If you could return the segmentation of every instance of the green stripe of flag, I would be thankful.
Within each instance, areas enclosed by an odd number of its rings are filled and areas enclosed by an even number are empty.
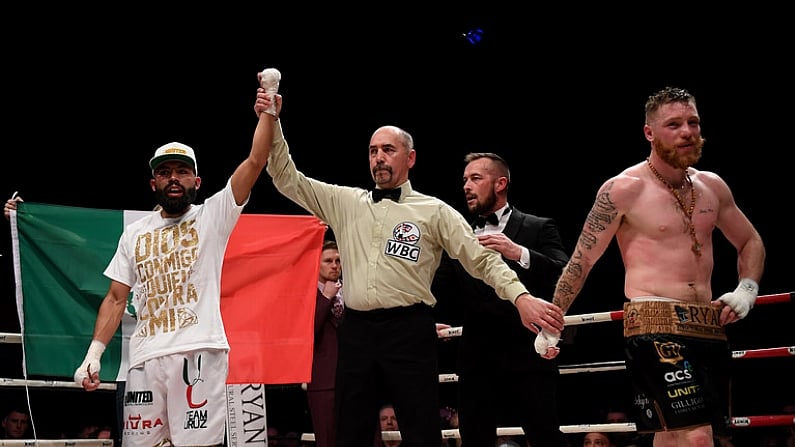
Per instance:
[[[19,203],[14,226],[14,256],[18,277],[17,300],[21,321],[27,375],[71,377],[82,361],[92,336],[98,308],[109,287],[109,280],[102,273],[113,255],[124,225],[146,213],[73,207],[26,202]],[[124,369],[120,370],[122,355],[122,331],[118,330],[102,358],[101,379],[105,381],[120,380],[124,378]],[[129,337],[129,325],[134,324],[131,318],[125,318],[125,331]]]

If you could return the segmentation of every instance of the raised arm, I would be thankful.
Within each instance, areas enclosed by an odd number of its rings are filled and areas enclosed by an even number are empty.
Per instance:
[[[263,113],[258,112],[258,122],[254,132],[251,150],[248,156],[236,169],[231,178],[231,187],[237,204],[241,205],[247,200],[254,185],[266,165],[272,144],[274,131],[274,124],[281,109],[281,96],[265,94],[265,89],[261,87],[257,90],[263,94],[257,94],[257,105]],[[275,115],[271,114],[271,107],[275,100]],[[261,80],[262,73],[258,73],[258,80]]]

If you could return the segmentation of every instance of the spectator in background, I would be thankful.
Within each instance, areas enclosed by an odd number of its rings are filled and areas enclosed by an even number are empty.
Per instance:
[[[441,409],[440,414],[442,421],[442,430],[455,430],[459,429],[459,420],[458,411],[454,408],[446,407]],[[462,447],[462,441],[460,437],[460,430],[459,433],[459,437],[443,439],[441,445],[443,447]]]
[[[500,436],[496,438],[495,447],[522,447],[512,436]]]
[[[100,428],[99,425],[92,423],[85,423],[79,426],[75,434],[75,439],[96,439],[96,437]]]
[[[96,439],[113,439],[113,432],[111,427],[109,426],[101,426],[96,433]]]
[[[27,439],[31,438],[30,429],[30,414],[26,407],[19,406],[15,406],[5,413],[1,423],[2,425],[2,439]]]
[[[376,433],[375,447],[397,447],[401,445],[402,440],[391,440],[387,441],[383,440],[382,433],[384,431],[399,431],[399,427],[396,416],[395,410],[392,404],[384,404],[379,411],[379,429]]]
[[[315,438],[316,447],[335,447],[335,396],[334,392],[338,350],[337,345],[337,328],[342,318],[343,312],[342,284],[341,279],[342,270],[339,252],[336,241],[328,240],[323,243],[320,262],[314,324],[314,343],[311,381],[307,385],[307,397]]]
[[[590,432],[585,434],[582,445],[582,447],[616,447],[611,438],[610,434],[601,432]]]
[[[74,435],[74,439],[114,439],[113,433],[113,429],[108,425],[99,424],[95,422],[90,422],[80,425]]]
[[[282,442],[282,436],[279,429],[273,426],[267,426],[267,443],[268,447],[276,447],[283,446]]]
[[[652,447],[653,435],[649,434],[640,434],[635,431],[619,432],[611,433],[612,441],[615,447]],[[605,423],[611,424],[630,423],[628,414],[625,409],[618,407],[609,407],[605,414]]]
[[[282,441],[280,445],[286,447],[300,447],[300,436],[295,431],[290,431],[285,434]]]

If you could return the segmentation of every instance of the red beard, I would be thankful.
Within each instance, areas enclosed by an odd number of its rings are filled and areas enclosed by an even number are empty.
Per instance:
[[[680,156],[676,146],[667,146],[656,139],[652,141],[653,149],[664,162],[677,169],[685,169],[695,164],[701,158],[702,150],[706,140],[699,136],[697,140],[694,143],[694,149],[690,152]]]

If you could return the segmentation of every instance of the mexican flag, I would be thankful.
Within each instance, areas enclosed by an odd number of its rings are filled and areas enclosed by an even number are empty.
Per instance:
[[[313,317],[321,244],[327,226],[313,216],[242,214],[230,238],[223,266],[221,309],[230,346],[229,384],[261,383],[266,384],[286,384],[310,381],[313,343]],[[81,208],[21,201],[11,219],[17,306],[22,334],[24,375],[70,379],[82,361],[92,337],[97,310],[108,289],[109,281],[102,273],[113,255],[124,226],[150,212]],[[127,366],[126,342],[134,328],[135,319],[131,312],[125,318],[102,358],[101,380],[106,381],[125,380]]]

